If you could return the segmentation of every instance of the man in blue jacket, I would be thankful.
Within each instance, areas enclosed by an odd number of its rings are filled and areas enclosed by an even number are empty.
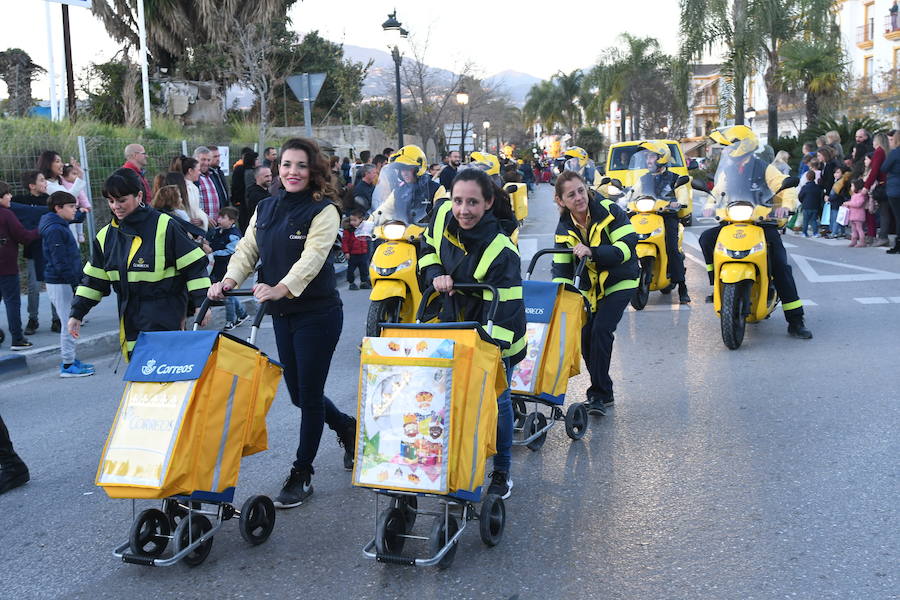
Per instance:
[[[49,212],[41,217],[39,227],[45,264],[44,269],[44,277],[48,295],[58,314],[67,315],[70,311],[75,288],[81,279],[82,268],[81,255],[78,245],[69,228],[79,211],[76,198],[66,191],[58,191],[49,196],[48,203]],[[93,365],[82,363],[75,358],[75,348],[76,340],[64,328],[60,333],[61,359],[60,376],[65,378],[90,376],[94,374]]]

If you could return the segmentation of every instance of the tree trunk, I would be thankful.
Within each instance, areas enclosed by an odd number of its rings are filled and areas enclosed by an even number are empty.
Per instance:
[[[267,90],[261,90],[258,92],[259,98],[259,104],[260,112],[258,148],[260,152],[266,147],[266,140],[268,124],[268,95]]]
[[[734,38],[732,42],[739,48],[733,51],[733,76],[735,125],[744,125],[744,110],[745,64],[743,58],[743,42],[746,14],[746,0],[734,0],[733,8],[734,30]]]
[[[767,102],[768,104],[767,109],[768,113],[767,124],[768,143],[771,145],[778,137],[778,106],[780,95],[776,79],[775,65],[770,57],[769,64],[766,71],[765,79]]]
[[[621,131],[621,141],[625,141],[627,139],[626,118],[626,111],[624,102],[621,102],[619,107],[620,111]]]
[[[735,125],[741,125],[745,124],[745,117],[744,113],[745,109],[744,98],[745,76],[736,68],[733,79],[734,89],[734,103]]]
[[[806,98],[806,128],[808,129],[816,126],[818,121],[818,114],[819,110],[818,101],[816,94],[808,90],[807,89]]]

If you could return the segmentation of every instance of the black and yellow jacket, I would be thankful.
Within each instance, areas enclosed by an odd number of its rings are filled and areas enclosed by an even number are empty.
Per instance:
[[[521,260],[517,249],[492,213],[486,213],[478,224],[470,230],[462,229],[452,214],[450,201],[446,200],[434,207],[432,220],[423,236],[422,255],[418,264],[427,285],[436,277],[449,274],[456,283],[490,283],[499,290],[499,305],[494,321],[492,336],[502,349],[502,356],[509,359],[512,365],[524,358],[526,347],[525,330],[526,326],[521,275]],[[485,323],[491,292],[484,291],[480,298],[456,294],[462,319]],[[426,313],[426,317],[436,316]]]
[[[573,248],[580,242],[592,249],[592,258],[587,264],[587,277],[582,277],[581,289],[589,300],[592,310],[596,310],[596,302],[605,296],[618,291],[637,288],[639,269],[635,251],[637,236],[625,212],[612,201],[595,196],[588,203],[590,217],[587,231],[576,225],[571,214],[567,211],[560,217],[555,236],[555,248]],[[574,278],[574,256],[570,254],[554,254],[552,269],[553,281],[572,283]]]
[[[149,207],[140,207],[120,222],[115,220],[99,231],[93,242],[92,256],[96,262],[90,261],[84,266],[82,284],[77,288],[71,310],[70,316],[80,320],[113,288],[117,294],[120,323],[120,340],[123,353],[128,359],[140,331],[163,331],[180,329],[186,313],[189,294],[198,306],[203,300],[210,282],[207,272],[208,261],[205,254],[182,230],[171,218]]]

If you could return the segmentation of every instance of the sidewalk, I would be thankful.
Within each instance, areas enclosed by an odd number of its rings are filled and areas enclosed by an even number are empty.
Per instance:
[[[39,304],[39,327],[35,334],[25,337],[35,345],[27,351],[10,351],[11,337],[8,330],[5,304],[0,301],[0,327],[7,335],[0,346],[0,376],[27,371],[36,371],[60,365],[60,338],[58,333],[51,332],[51,316],[50,301],[46,293],[42,291]],[[119,330],[116,295],[113,293],[106,297],[88,313],[76,347],[77,357],[85,362],[102,357],[114,357],[119,350]],[[225,312],[223,307],[214,307],[209,328],[223,328]],[[254,298],[247,297],[240,300],[250,315],[257,313]],[[22,326],[27,325],[27,296],[22,295],[21,302]],[[339,276],[346,270],[346,264],[335,264],[338,275],[338,286],[346,285],[346,279]],[[68,317],[61,316],[64,328]],[[250,289],[249,281],[241,289]]]

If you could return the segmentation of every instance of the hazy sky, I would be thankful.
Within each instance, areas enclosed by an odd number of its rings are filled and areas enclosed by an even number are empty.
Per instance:
[[[471,2],[461,3],[403,0],[384,2],[369,0],[302,0],[291,10],[294,29],[301,33],[316,29],[327,39],[354,45],[383,49],[384,42],[381,24],[395,6],[398,20],[418,39],[428,38],[427,64],[453,70],[469,59],[477,64],[485,77],[509,68],[546,79],[558,70],[569,71],[592,64],[603,49],[614,44],[618,35],[626,31],[635,35],[656,37],[666,52],[673,53],[677,49],[678,0],[602,0],[591,2],[538,2],[530,0],[515,2]],[[45,68],[49,66],[44,0],[3,0],[6,21],[0,41],[0,50],[17,46],[29,53],[33,61]],[[107,36],[104,27],[86,9],[70,7],[74,68],[78,77],[89,63],[108,61],[120,48]],[[59,4],[50,3],[57,69],[62,66],[61,14]],[[49,96],[46,77],[34,83],[33,92],[36,98],[45,99]],[[0,82],[0,94],[6,95],[5,86]]]

